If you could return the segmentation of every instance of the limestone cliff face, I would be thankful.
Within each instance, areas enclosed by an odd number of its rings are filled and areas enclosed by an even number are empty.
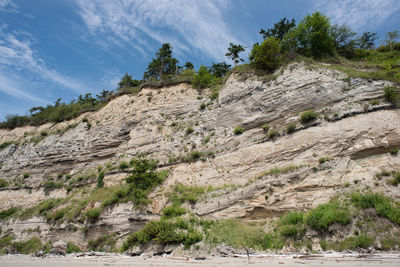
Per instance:
[[[359,188],[368,187],[396,198],[400,197],[398,187],[389,186],[383,181],[376,183],[375,174],[384,170],[400,170],[400,157],[388,154],[390,148],[400,147],[400,109],[394,109],[383,98],[383,88],[391,82],[356,79],[347,80],[345,74],[327,68],[295,63],[278,72],[279,77],[268,82],[253,76],[245,79],[233,73],[221,90],[218,100],[212,101],[207,98],[207,91],[199,92],[187,84],[158,89],[143,89],[139,95],[134,96],[124,95],[112,101],[98,112],[83,115],[75,120],[54,125],[48,124],[37,128],[33,127],[18,128],[11,131],[0,130],[0,143],[7,141],[19,141],[0,151],[0,178],[9,181],[9,186],[0,190],[0,210],[15,206],[31,207],[49,197],[66,197],[69,193],[64,189],[44,190],[43,183],[51,177],[55,178],[59,173],[77,175],[107,163],[116,163],[143,154],[159,160],[160,168],[171,168],[170,174],[164,184],[151,193],[152,203],[146,207],[147,212],[133,208],[130,203],[117,205],[103,213],[85,234],[67,232],[71,225],[63,224],[51,229],[43,218],[1,222],[3,231],[11,228],[22,240],[27,230],[40,227],[43,236],[54,239],[61,236],[80,241],[97,236],[103,232],[119,230],[122,234],[139,229],[150,219],[156,217],[167,201],[164,195],[175,182],[191,185],[208,185],[225,188],[212,193],[193,205],[192,210],[199,215],[217,218],[258,218],[277,215],[285,211],[295,209],[307,209],[327,201],[336,194]],[[213,153],[204,160],[190,163],[170,160],[179,155],[186,155],[194,150]],[[302,125],[299,121],[299,113],[313,108],[321,116],[310,125]],[[111,171],[104,174],[106,186],[117,184],[127,175],[123,172]],[[267,123],[274,129],[281,135],[271,141],[260,126]],[[283,168],[293,166],[292,171],[276,175],[264,173],[273,168]],[[289,134],[284,131],[289,123],[296,123],[296,132]],[[246,129],[242,135],[235,135],[232,130],[239,125]],[[30,173],[28,178],[20,180],[23,173]],[[190,126],[194,131],[189,134],[185,131]],[[40,137],[41,131],[47,131],[47,136]],[[77,222],[75,226],[84,227],[83,222]],[[84,117],[88,119],[89,123],[81,122]],[[202,103],[207,104],[204,109],[199,108]],[[319,162],[319,158],[326,158],[325,162]],[[89,180],[87,187],[96,181]]]

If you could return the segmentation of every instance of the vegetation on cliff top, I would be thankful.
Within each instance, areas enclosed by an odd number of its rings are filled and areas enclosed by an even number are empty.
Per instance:
[[[257,74],[265,75],[272,72],[277,68],[294,60],[300,56],[309,57],[331,63],[331,67],[345,72],[351,77],[358,77],[372,79],[385,79],[400,83],[400,44],[397,40],[399,36],[398,31],[389,32],[387,39],[382,46],[375,49],[375,42],[377,38],[376,33],[364,32],[359,36],[346,25],[331,25],[329,18],[318,12],[304,17],[297,25],[294,19],[290,20],[283,18],[268,30],[261,29],[260,33],[264,39],[261,44],[257,43],[253,45],[249,56],[250,64],[245,67],[236,65],[243,60],[240,55],[245,49],[242,45],[230,43],[226,56],[236,64],[232,72],[251,72]],[[122,94],[137,94],[143,86],[158,87],[173,85],[184,82],[191,83],[196,89],[211,88],[211,99],[218,97],[218,92],[224,82],[224,76],[229,75],[230,66],[223,62],[219,63],[213,63],[211,67],[201,66],[196,74],[192,62],[186,62],[183,66],[179,66],[179,61],[173,57],[173,47],[168,43],[164,43],[156,54],[155,58],[149,63],[143,76],[143,80],[135,80],[127,73],[121,80],[115,91],[103,91],[94,98],[90,94],[82,95],[69,103],[63,103],[60,98],[52,105],[31,108],[28,115],[23,116],[13,115],[7,115],[5,121],[0,123],[0,128],[10,129],[27,125],[39,125],[49,122],[56,123],[74,118],[83,113],[100,109],[110,100]]]

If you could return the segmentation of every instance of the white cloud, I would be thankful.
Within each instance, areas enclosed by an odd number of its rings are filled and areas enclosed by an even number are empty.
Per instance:
[[[170,42],[179,53],[192,53],[194,49],[216,59],[223,59],[229,42],[239,42],[233,35],[224,20],[223,13],[228,7],[228,2],[224,0],[215,1],[211,0],[119,0],[112,1],[94,0],[78,0],[79,13],[92,35],[100,40],[105,39],[114,44],[122,42],[128,43],[143,54],[153,51],[145,40],[151,38],[161,43]]]
[[[0,11],[8,12],[12,12],[14,13],[18,12],[18,5],[17,5],[11,0],[0,0]]]
[[[81,84],[51,68],[47,67],[43,59],[38,56],[36,51],[32,48],[32,44],[30,40],[22,40],[18,38],[18,36],[12,33],[0,33],[0,72],[2,72],[4,77],[6,72],[18,72],[27,71],[32,73],[44,80],[50,81],[57,84],[74,91],[80,93],[84,90],[84,86]],[[14,96],[23,96],[20,94],[14,94]]]
[[[0,91],[1,91],[7,94],[18,98],[25,99],[36,102],[36,103],[40,104],[48,102],[44,99],[33,95],[28,92],[18,89],[23,87],[23,85],[19,84],[16,80],[4,75],[0,72]]]
[[[332,19],[333,23],[343,24],[345,23],[350,26],[355,30],[363,30],[372,31],[381,25],[388,18],[400,11],[400,4],[398,0],[314,0],[314,7],[321,12],[322,12]]]

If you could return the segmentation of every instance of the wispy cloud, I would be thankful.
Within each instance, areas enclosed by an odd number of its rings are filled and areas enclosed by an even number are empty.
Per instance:
[[[37,77],[52,82],[74,91],[80,93],[84,90],[84,86],[78,82],[75,81],[71,78],[61,74],[56,70],[46,66],[45,61],[39,57],[37,52],[32,47],[32,42],[26,39],[22,39],[14,33],[4,33],[0,32],[0,72],[4,73],[12,71],[16,72],[27,71],[34,74]]]
[[[0,0],[0,11],[9,12],[17,13],[18,11],[18,5],[16,4],[11,0]]]
[[[387,19],[396,13],[400,11],[399,0],[314,0],[314,7],[328,16],[332,19],[333,23],[343,24],[345,23],[356,30],[369,30],[371,31],[380,26]]]
[[[239,42],[233,34],[224,20],[223,12],[228,8],[228,2],[224,0],[215,1],[211,0],[117,0],[113,1],[91,0],[78,0],[79,13],[91,34],[101,40],[106,40],[112,44],[124,42],[132,45],[135,49],[143,54],[147,54],[155,48],[149,47],[148,41],[170,42],[179,53],[192,53],[193,49],[205,53],[210,57],[216,59],[223,59],[227,47],[230,42]]]
[[[42,104],[48,102],[48,101],[40,97],[32,95],[32,94],[23,90],[19,89],[20,88],[27,87],[16,81],[17,80],[4,75],[0,71],[0,91],[1,91],[7,94],[18,98],[25,99],[32,101],[33,101],[38,104]]]

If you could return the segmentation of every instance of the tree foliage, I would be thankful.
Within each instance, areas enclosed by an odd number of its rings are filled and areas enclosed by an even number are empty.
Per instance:
[[[233,61],[236,66],[241,61],[243,62],[244,60],[243,59],[239,57],[239,54],[244,51],[245,51],[245,47],[239,44],[238,45],[231,43],[230,42],[228,49],[228,53],[225,54],[225,56]]]
[[[259,33],[263,36],[264,40],[270,37],[274,37],[280,40],[283,40],[284,36],[289,32],[289,30],[296,26],[295,20],[292,18],[291,22],[285,17],[286,18],[282,18],[279,22],[275,23],[273,28],[271,28],[266,31],[262,28]]]
[[[138,80],[134,80],[127,72],[118,84],[119,88],[120,89],[126,87],[135,87],[140,85],[141,83],[142,82]]]
[[[318,58],[326,56],[332,56],[334,53],[334,43],[329,31],[330,31],[330,27],[329,18],[322,14],[317,11],[311,15],[307,15],[298,25],[296,31],[296,37],[298,41],[299,48],[302,54],[313,57]]]
[[[189,62],[186,62],[184,66],[186,70],[193,70],[194,68],[194,67],[193,63]]]
[[[330,29],[330,34],[333,40],[334,46],[334,47],[339,53],[344,55],[346,56],[350,56],[354,50],[357,44],[357,33],[353,32],[350,27],[345,24],[341,25],[334,24]]]
[[[178,60],[172,57],[172,53],[173,47],[168,43],[164,43],[157,53],[155,58],[150,62],[144,74],[143,79],[147,80],[151,78],[158,79],[163,79],[165,75],[173,75],[177,74],[178,70]]]
[[[210,69],[210,73],[214,75],[215,77],[220,78],[225,76],[226,74],[230,69],[231,65],[226,64],[225,62],[220,62],[222,63],[213,63]]]
[[[254,45],[250,55],[251,62],[256,68],[272,72],[274,70],[279,66],[281,54],[281,47],[278,39],[274,37],[269,37],[263,41],[260,46],[258,43]]]
[[[375,41],[378,39],[377,34],[378,33],[364,32],[361,36],[359,40],[359,48],[362,49],[370,49],[374,48],[375,44]]]
[[[194,78],[192,83],[195,88],[202,89],[207,88],[211,83],[213,79],[213,78],[212,74],[210,74],[206,66],[201,65],[196,76]]]

